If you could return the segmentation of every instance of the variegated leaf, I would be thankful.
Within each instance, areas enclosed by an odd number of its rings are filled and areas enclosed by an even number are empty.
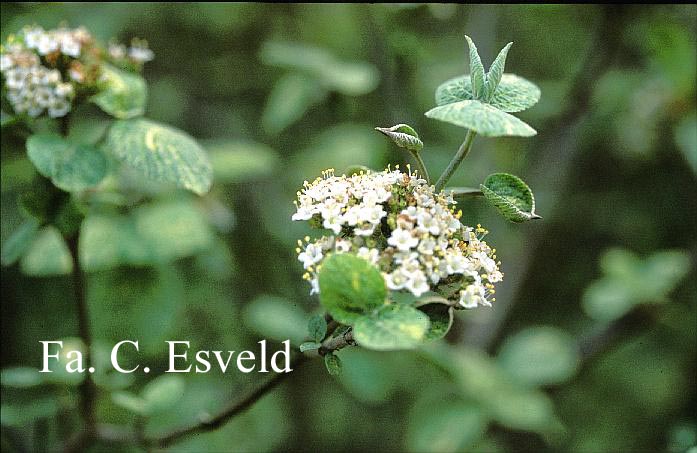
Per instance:
[[[476,47],[474,43],[469,36],[465,36],[469,47],[470,68],[470,72],[472,91],[475,99],[480,99],[483,97],[485,89],[486,79],[485,71]]]
[[[420,139],[416,131],[410,126],[406,124],[399,124],[389,128],[376,127],[375,129],[390,138],[397,146],[419,152],[423,147],[423,143]]]
[[[535,84],[521,77],[511,74],[503,74],[501,80],[493,97],[489,100],[489,104],[505,112],[513,113],[525,110],[536,104],[540,98],[540,90]],[[464,75],[449,80],[440,85],[436,91],[436,104],[439,106],[464,100],[473,100],[475,98],[472,92],[471,79],[469,75]]]
[[[486,86],[487,100],[492,98],[500,82],[503,75],[507,54],[513,42],[510,42],[501,50],[489,69],[486,79]]]
[[[490,204],[497,208],[502,215],[508,220],[517,223],[542,218],[535,213],[535,202],[533,193],[526,183],[519,178],[513,175],[505,173],[497,173],[489,175],[480,187],[485,197]]]
[[[446,122],[472,130],[481,135],[490,137],[505,136],[518,136],[527,137],[536,135],[536,130],[517,118],[490,105],[474,100],[465,100],[436,107],[425,113],[427,117]]]

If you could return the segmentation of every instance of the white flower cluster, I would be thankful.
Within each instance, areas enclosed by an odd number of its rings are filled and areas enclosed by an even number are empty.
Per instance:
[[[80,80],[64,81],[60,71],[56,68],[58,60],[63,56],[73,59],[80,57],[84,45],[92,40],[91,35],[83,28],[71,29],[63,28],[47,31],[40,27],[27,27],[17,39],[13,39],[0,51],[0,71],[4,79],[4,84],[7,89],[7,98],[16,113],[26,113],[32,117],[36,117],[47,111],[49,116],[55,118],[65,116],[71,109],[71,105],[75,95],[75,87],[72,82]],[[46,61],[51,61],[55,64],[53,68],[45,66],[42,62],[42,57]]]
[[[501,281],[503,276],[495,259],[494,251],[482,239],[486,232],[480,225],[475,229],[463,226],[459,220],[462,212],[454,213],[455,200],[444,192],[436,194],[433,188],[415,174],[388,169],[379,173],[367,172],[348,176],[335,176],[333,170],[326,171],[312,183],[305,182],[303,191],[298,192],[297,209],[291,220],[305,220],[315,227],[331,230],[333,234],[312,240],[299,241],[298,257],[307,271],[303,277],[311,282],[311,294],[319,292],[317,276],[323,259],[330,253],[352,252],[378,266],[384,277],[388,288],[393,291],[407,291],[418,297],[431,290],[466,308],[491,305],[494,283]]]
[[[152,50],[148,48],[147,42],[139,39],[133,39],[130,47],[127,48],[125,45],[114,42],[109,42],[108,51],[110,57],[115,60],[129,59],[139,65],[150,61],[154,58],[154,54]]]

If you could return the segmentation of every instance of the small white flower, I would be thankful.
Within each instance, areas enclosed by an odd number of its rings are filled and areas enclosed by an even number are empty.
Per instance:
[[[58,41],[54,37],[46,33],[39,36],[37,44],[36,49],[40,55],[46,55],[59,49],[59,45]]]
[[[312,243],[309,243],[304,251],[298,255],[298,260],[302,262],[305,269],[319,262],[323,258],[322,247]]]
[[[408,281],[408,277],[403,273],[401,269],[398,269],[390,274],[384,274],[385,281],[388,289],[393,290],[400,290],[404,288]]]
[[[6,54],[2,54],[1,56],[0,54],[0,72],[4,72],[13,67],[14,65],[14,61],[12,57],[10,55]]]
[[[144,63],[150,61],[154,58],[154,54],[152,50],[148,49],[147,47],[137,46],[133,46],[128,49],[128,54],[130,58],[139,63]]]
[[[352,246],[351,242],[346,240],[341,239],[337,238],[335,242],[335,251],[338,253],[346,253],[351,251],[351,246]]]
[[[412,248],[417,246],[419,241],[418,238],[414,237],[410,231],[399,228],[396,228],[392,233],[388,240],[388,244],[396,248],[401,251],[407,251]]]
[[[430,289],[428,282],[424,273],[420,270],[413,273],[410,277],[406,284],[406,288],[411,292],[417,297],[419,297]]]
[[[60,99],[56,98],[48,108],[48,112],[49,116],[53,118],[62,117],[66,115],[70,111],[71,107],[70,103],[64,99]]]
[[[461,296],[459,301],[460,305],[466,308],[475,308],[480,305],[490,306],[485,297],[484,288],[480,285],[470,285],[465,289],[460,292]]]

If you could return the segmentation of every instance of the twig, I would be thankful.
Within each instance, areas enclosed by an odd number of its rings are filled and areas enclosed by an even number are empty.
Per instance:
[[[89,319],[86,295],[85,276],[81,266],[79,255],[79,232],[66,238],[73,265],[72,276],[74,297],[78,314],[78,324],[79,336],[85,346],[84,365],[89,370],[91,366],[91,351],[92,339],[89,324]],[[96,387],[89,371],[78,388],[80,395],[80,414],[84,424],[84,435],[76,439],[81,441],[76,443],[75,448],[80,451],[94,434],[96,422],[94,406],[96,394]],[[65,450],[72,451],[67,446]]]
[[[435,184],[436,193],[441,190],[452,176],[471,149],[472,143],[476,133],[471,130],[468,130],[466,137],[457,152]]]
[[[279,373],[249,394],[241,400],[233,403],[214,416],[205,418],[190,426],[178,429],[158,437],[146,440],[147,446],[152,446],[164,448],[189,436],[214,430],[220,427],[250,407],[292,373]],[[303,355],[296,355],[291,362],[291,368],[295,368],[308,359]]]
[[[343,348],[347,346],[355,344],[353,337],[352,331],[350,330],[336,337],[332,337],[325,340],[321,347],[319,348],[318,353],[321,357],[329,353]]]
[[[585,58],[580,65],[567,96],[568,108],[550,121],[550,129],[560,131],[555,135],[551,136],[544,145],[539,147],[542,151],[535,159],[544,164],[533,167],[527,179],[531,186],[561,197],[573,161],[581,150],[581,128],[588,118],[593,81],[597,79],[608,70],[616,51],[620,48],[624,17],[624,6],[603,6],[602,15],[594,40],[588,47]],[[484,323],[468,322],[463,342],[485,349],[490,349],[501,333],[501,329],[514,302],[519,294],[533,263],[533,256],[548,235],[547,229],[553,223],[547,223],[541,228],[530,230],[520,242],[526,246],[516,260],[510,260],[506,272],[509,283],[497,290],[497,305],[490,318]],[[548,210],[552,211],[554,203],[559,200],[548,196]],[[560,153],[560,148],[566,152]]]

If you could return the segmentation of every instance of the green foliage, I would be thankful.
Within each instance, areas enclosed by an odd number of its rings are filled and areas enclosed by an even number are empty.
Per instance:
[[[578,367],[580,358],[573,337],[567,333],[559,329],[547,326],[527,328],[508,338],[500,349],[497,359],[501,366],[505,370],[518,382],[532,386],[556,384],[562,383],[573,377]]]
[[[330,375],[337,376],[341,374],[342,370],[342,363],[340,359],[335,353],[329,353],[324,356],[324,360],[325,366],[327,370]]]
[[[509,50],[513,43],[510,42],[501,50],[492,64],[487,75],[486,87],[487,101],[490,101],[497,89],[501,81],[504,71],[506,59]]]
[[[486,429],[487,418],[482,409],[475,404],[469,403],[458,398],[447,398],[443,394],[435,394],[432,390],[420,398],[411,410],[405,439],[408,451],[415,452],[451,452],[466,451],[478,441]]]
[[[8,266],[13,264],[22,257],[29,248],[38,233],[40,225],[35,219],[28,219],[4,242],[2,250],[1,261],[3,266]]]
[[[469,48],[469,54],[470,76],[472,91],[475,99],[482,99],[485,97],[486,89],[486,74],[477,49],[474,43],[469,36],[465,35],[466,40]]]
[[[181,399],[184,393],[185,385],[183,377],[174,375],[163,375],[154,379],[147,384],[138,395],[127,392],[116,392],[112,394],[112,399],[114,403],[130,411],[142,416],[151,416],[169,409]]]
[[[122,70],[107,64],[102,67],[101,90],[90,99],[105,112],[119,119],[129,119],[143,115],[147,101],[147,88],[145,80],[138,74]]]
[[[436,107],[427,112],[425,116],[466,128],[484,136],[494,137],[505,136],[518,136],[527,137],[536,135],[536,131],[524,122],[506,112],[519,112],[533,105],[539,100],[540,90],[531,82],[511,74],[504,74],[505,61],[512,43],[507,44],[500,52],[486,75],[476,47],[469,37],[465,36],[469,47],[470,75],[451,79],[440,85],[436,91]]]
[[[244,323],[262,337],[280,341],[290,339],[292,344],[299,345],[303,343],[307,333],[303,327],[306,323],[306,315],[297,307],[293,305],[286,299],[274,296],[261,296],[246,304],[243,314]]]
[[[524,122],[509,114],[490,105],[477,100],[463,100],[436,107],[425,113],[427,117],[446,122],[472,130],[481,135],[490,137],[511,136],[517,136],[528,137],[536,135],[536,131]]]
[[[588,286],[583,296],[582,304],[585,312],[598,321],[609,322],[619,318],[638,305],[663,303],[668,295],[690,270],[691,264],[688,254],[680,250],[668,250],[656,252],[644,259],[627,250],[615,248],[606,251],[601,258],[601,266],[605,275]]]
[[[373,65],[362,62],[347,62],[338,59],[325,49],[296,43],[280,42],[264,42],[260,56],[262,62],[266,64],[300,71],[312,77],[316,82],[330,90],[336,91],[349,96],[356,96],[368,93],[376,88],[379,78],[379,73]]]
[[[110,128],[104,148],[126,164],[138,170],[147,177],[156,181],[169,182],[201,195],[209,191],[212,183],[212,167],[204,150],[193,139],[183,132],[171,127],[147,119],[117,120]]]
[[[308,329],[310,337],[316,342],[321,342],[325,338],[327,331],[327,323],[323,315],[315,315],[310,318],[308,325]]]
[[[267,133],[274,135],[279,133],[296,122],[313,106],[323,101],[328,93],[323,89],[311,78],[302,74],[291,73],[283,76],[275,85],[268,98],[262,117],[262,126]]]
[[[205,144],[213,170],[214,180],[219,183],[242,183],[266,177],[274,173],[279,165],[279,157],[276,151],[264,144],[248,141],[217,141]]]
[[[534,219],[541,218],[535,212],[535,202],[533,194],[529,187],[519,178],[513,175],[505,173],[496,173],[488,176],[484,182],[480,187],[487,201],[499,211],[503,217],[512,222],[518,223]]]
[[[301,344],[299,348],[301,352],[305,352],[311,350],[316,350],[320,348],[322,346],[321,343],[313,342],[305,342]]]
[[[56,134],[34,134],[27,141],[27,155],[41,175],[51,179],[56,186],[66,191],[79,191],[94,187],[102,181],[106,174],[108,168],[106,159],[100,150],[88,145],[72,143]]]
[[[387,293],[384,279],[377,268],[364,259],[350,254],[335,254],[325,259],[319,274],[320,300],[322,304],[333,318],[340,322],[351,325],[366,314],[383,305],[385,301]]]
[[[430,327],[429,317],[424,313],[412,307],[398,304],[392,304],[381,307],[369,315],[358,318],[355,322],[353,330],[356,341],[363,347],[376,350],[388,350],[411,349],[419,345],[424,339]]]
[[[676,143],[695,174],[697,174],[697,112],[693,112],[687,116],[676,126],[674,134]]]
[[[375,127],[375,129],[388,137],[399,147],[418,152],[423,148],[423,143],[420,139],[416,131],[410,126],[406,124],[400,124],[387,128]]]
[[[36,237],[20,260],[20,267],[23,273],[29,276],[40,276],[64,275],[72,272],[72,263],[67,245],[58,231],[55,227],[48,226],[41,229]]]
[[[508,113],[520,112],[533,106],[539,101],[541,93],[538,87],[528,80],[513,74],[503,74],[496,90],[488,101],[491,106]],[[444,105],[465,100],[476,100],[472,92],[470,77],[466,75],[456,77],[441,84],[436,90],[435,99],[438,106]]]
[[[418,307],[418,310],[426,314],[430,322],[428,331],[425,334],[424,338],[427,340],[437,340],[443,338],[449,331],[452,325],[454,317],[454,309],[447,304],[441,303],[429,303]]]
[[[39,369],[27,367],[14,367],[12,368],[6,368],[1,371],[0,376],[0,384],[5,387],[26,388],[37,386],[43,382]]]

